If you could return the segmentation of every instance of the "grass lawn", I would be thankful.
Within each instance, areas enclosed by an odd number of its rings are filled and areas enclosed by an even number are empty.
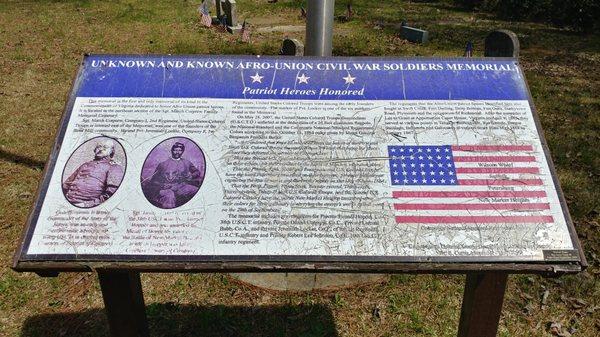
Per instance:
[[[84,53],[277,54],[284,36],[304,39],[299,8],[304,1],[284,0],[269,5],[266,0],[238,0],[241,18],[247,18],[253,28],[252,43],[241,43],[237,37],[201,27],[195,11],[201,0],[111,0],[54,0],[22,1],[0,0],[0,209],[0,336],[106,336],[108,331],[97,279],[93,273],[63,274],[56,278],[41,278],[32,273],[14,273],[9,267],[55,135],[56,129],[74,75]],[[600,336],[600,95],[600,34],[583,36],[542,24],[500,21],[489,15],[462,11],[445,2],[374,1],[354,0],[355,20],[335,24],[334,55],[411,56],[462,56],[466,41],[474,41],[476,56],[483,56],[483,40],[490,29],[507,28],[516,32],[521,42],[521,59],[567,201],[591,267],[579,275],[550,279],[524,275],[510,277],[498,336],[550,336],[550,322],[559,323],[574,336]],[[152,336],[455,336],[464,281],[463,276],[392,276],[389,282],[339,291],[302,293],[264,291],[237,282],[226,274],[143,274],[142,279]],[[429,30],[431,42],[421,46],[398,39],[396,26],[405,19],[410,25]],[[335,14],[343,15],[346,1],[337,0]]]

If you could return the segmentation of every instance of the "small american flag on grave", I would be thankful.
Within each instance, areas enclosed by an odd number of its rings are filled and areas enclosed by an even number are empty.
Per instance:
[[[542,179],[540,179],[539,159],[531,145],[422,145],[418,146],[388,146],[391,183],[393,187],[394,206],[397,223],[457,224],[514,223],[552,223],[553,219]]]
[[[466,45],[464,55],[464,57],[469,57],[467,58],[473,57],[473,46],[472,42],[468,41]]]
[[[212,19],[209,12],[207,4],[207,0],[206,0],[199,6],[198,11],[200,16],[201,24],[207,27],[211,27],[212,23]]]
[[[251,32],[250,29],[249,24],[247,24],[246,20],[244,20],[242,26],[240,33],[241,35],[241,41],[244,42],[250,42],[250,36]]]

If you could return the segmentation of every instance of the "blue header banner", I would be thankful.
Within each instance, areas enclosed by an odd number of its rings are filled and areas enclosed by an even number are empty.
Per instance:
[[[362,100],[527,100],[528,94],[522,71],[514,59],[438,58],[414,58],[410,59],[361,57],[317,58],[312,57],[230,56],[199,55],[195,56],[119,55],[91,55],[84,59],[83,70],[77,96],[82,97],[169,97],[252,99]]]

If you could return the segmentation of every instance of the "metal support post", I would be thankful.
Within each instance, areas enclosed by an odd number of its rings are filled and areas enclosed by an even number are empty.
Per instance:
[[[333,25],[335,0],[307,0],[307,7],[306,34],[305,42],[306,41],[305,55],[310,56],[332,56],[332,50]]]

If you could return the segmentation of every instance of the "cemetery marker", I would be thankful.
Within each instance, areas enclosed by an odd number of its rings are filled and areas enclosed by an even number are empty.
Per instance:
[[[489,57],[512,57],[516,58],[519,56],[520,48],[520,44],[518,38],[515,33],[509,30],[497,30],[488,34],[485,40],[485,49],[484,56]]]

